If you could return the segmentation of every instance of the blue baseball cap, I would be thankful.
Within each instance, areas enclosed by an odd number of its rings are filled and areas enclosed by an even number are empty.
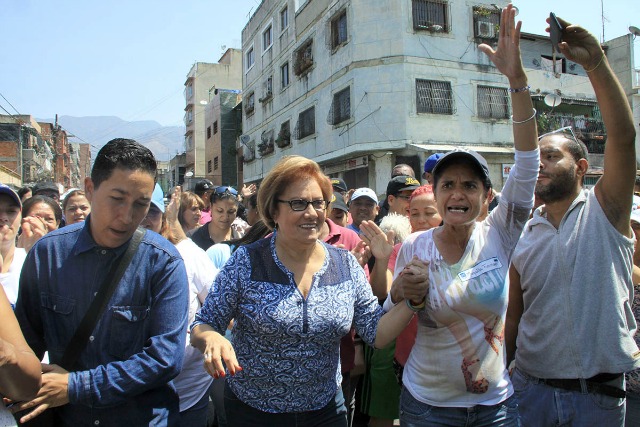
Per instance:
[[[165,212],[164,195],[163,191],[160,186],[160,185],[156,183],[155,186],[152,196],[151,203],[154,205],[163,213]]]
[[[435,153],[428,157],[424,165],[424,173],[431,173],[433,169],[438,161],[444,154],[445,153]]]
[[[16,192],[8,186],[4,184],[0,184],[0,194],[5,194],[11,197],[14,202],[21,208],[22,208],[22,206],[20,198]]]

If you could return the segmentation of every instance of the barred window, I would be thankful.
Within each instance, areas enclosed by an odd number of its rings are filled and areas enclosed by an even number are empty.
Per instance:
[[[331,48],[335,49],[347,41],[347,15],[346,10],[344,10],[331,20]]]
[[[211,160],[208,160],[207,165],[207,173],[212,173],[212,164]]]
[[[216,156],[214,158],[214,170],[218,170],[219,166],[219,158],[220,157]]]
[[[417,79],[416,82],[416,98],[417,112],[420,113],[446,114],[450,115],[454,113],[451,82]]]
[[[218,130],[218,121],[215,121],[213,124],[213,134],[217,134]]]
[[[293,71],[298,77],[311,68],[314,62],[312,49],[313,47],[313,39],[310,39],[294,52],[295,62],[294,60]]]
[[[298,119],[296,127],[296,139],[302,139],[315,133],[315,107],[312,107],[300,113]]]
[[[449,17],[449,3],[445,0],[412,0],[413,26],[415,30],[427,30],[433,32],[442,32],[446,33],[450,32]]]
[[[207,132],[206,130],[207,135],[207,139],[210,139],[212,134],[211,132],[212,130],[210,126],[208,127],[207,128]]]
[[[338,124],[349,119],[350,117],[350,88],[348,87],[334,94],[332,103],[328,118],[328,123],[334,125]]]
[[[484,86],[478,86],[477,108],[479,117],[484,118],[502,119],[509,118],[510,114],[509,107],[509,97],[507,89],[503,88]]]

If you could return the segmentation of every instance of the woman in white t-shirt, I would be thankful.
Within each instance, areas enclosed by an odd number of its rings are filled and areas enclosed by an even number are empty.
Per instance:
[[[533,195],[540,161],[535,116],[520,55],[519,40],[521,23],[515,24],[515,11],[510,4],[502,12],[498,46],[496,51],[486,45],[479,46],[509,80],[513,112],[515,163],[504,186],[499,205],[484,221],[477,222],[491,190],[489,166],[484,158],[475,151],[459,149],[447,153],[439,159],[433,170],[435,200],[443,222],[441,226],[426,231],[402,246],[397,258],[394,276],[394,289],[385,304],[387,308],[417,270],[428,273],[426,297],[405,291],[406,303],[418,313],[418,330],[416,340],[404,369],[401,402],[401,424],[408,426],[447,425],[519,425],[517,406],[506,367],[503,342],[508,289],[505,283],[511,255],[533,204]]]

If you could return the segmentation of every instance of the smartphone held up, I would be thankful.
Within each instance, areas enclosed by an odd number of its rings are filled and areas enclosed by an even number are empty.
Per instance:
[[[553,70],[555,78],[559,78],[561,74],[556,68],[556,60],[558,49],[558,44],[562,42],[562,32],[564,28],[560,23],[557,18],[555,14],[551,11],[549,18],[549,26],[550,38],[552,47]]]

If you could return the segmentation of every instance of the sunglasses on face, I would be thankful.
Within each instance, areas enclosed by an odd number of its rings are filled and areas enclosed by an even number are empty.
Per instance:
[[[276,200],[280,203],[288,203],[293,211],[305,211],[310,204],[317,211],[321,211],[327,208],[327,201],[321,199],[317,200],[313,200],[309,201],[301,199],[294,199],[290,200]]]
[[[539,141],[546,136],[552,135],[555,134],[563,134],[567,136],[569,136],[570,135],[573,140],[577,142],[578,140],[571,126],[566,126],[550,132],[540,135],[538,138]]]
[[[216,194],[220,194],[229,193],[235,196],[239,195],[238,194],[237,190],[230,186],[220,186],[215,188],[214,193]]]

